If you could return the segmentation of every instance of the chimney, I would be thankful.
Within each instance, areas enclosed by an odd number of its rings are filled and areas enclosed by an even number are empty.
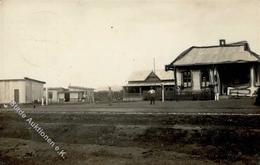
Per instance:
[[[221,46],[225,46],[226,44],[226,40],[224,39],[220,39],[219,42],[220,47]]]

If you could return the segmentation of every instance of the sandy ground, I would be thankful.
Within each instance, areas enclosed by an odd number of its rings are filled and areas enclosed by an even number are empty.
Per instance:
[[[199,164],[259,164],[260,147],[260,143],[257,142],[260,137],[260,108],[253,105],[253,99],[237,99],[233,100],[222,100],[218,102],[210,101],[200,101],[158,102],[153,107],[146,102],[124,103],[114,103],[111,107],[107,104],[85,104],[51,105],[47,107],[38,107],[35,109],[29,106],[22,106],[22,109],[44,128],[49,135],[66,151],[65,159],[61,158],[47,143],[42,141],[40,137],[26,125],[12,109],[1,109],[0,118],[0,165],[20,164],[24,165],[39,164],[69,164],[112,165],[166,164]]]

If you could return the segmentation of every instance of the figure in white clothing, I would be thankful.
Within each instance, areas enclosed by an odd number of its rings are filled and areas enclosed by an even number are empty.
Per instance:
[[[150,99],[150,104],[155,104],[155,98],[156,92],[152,87],[148,92]]]

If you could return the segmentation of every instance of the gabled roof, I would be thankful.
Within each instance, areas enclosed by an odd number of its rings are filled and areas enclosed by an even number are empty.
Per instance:
[[[144,71],[136,71],[131,74],[128,80],[129,81],[144,81],[147,77],[152,71],[146,70],[142,70]]]
[[[132,73],[128,80],[129,81],[145,81],[152,72],[153,74],[153,71],[146,70],[144,71],[137,71]],[[163,70],[157,70],[156,69],[155,74],[160,80],[173,80],[174,78],[174,76],[173,71],[169,71],[167,72]]]
[[[173,71],[167,71],[167,72],[164,70],[156,70],[155,74],[157,75],[160,80],[173,80],[174,78],[174,76]]]
[[[227,44],[220,46],[221,45],[213,46],[204,46],[200,47],[196,46],[193,46],[186,50],[177,57],[170,65],[173,66],[179,66],[200,65],[220,64],[229,63],[239,63],[256,62],[260,62],[260,56],[255,53],[251,51],[247,42],[245,41],[241,41],[239,42]]]

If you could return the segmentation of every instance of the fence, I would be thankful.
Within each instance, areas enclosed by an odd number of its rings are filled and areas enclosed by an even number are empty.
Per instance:
[[[213,100],[214,98],[214,93],[212,88],[207,88],[209,89],[204,89],[200,91],[195,92],[193,91],[189,91],[179,90],[181,91],[174,90],[166,91],[164,92],[164,96],[165,100]],[[150,97],[147,91],[142,92],[144,93],[124,93],[123,100],[126,101],[136,101],[145,100],[149,100]],[[161,100],[162,98],[162,94],[161,90],[157,90],[156,93],[156,97],[155,95],[156,100]]]

